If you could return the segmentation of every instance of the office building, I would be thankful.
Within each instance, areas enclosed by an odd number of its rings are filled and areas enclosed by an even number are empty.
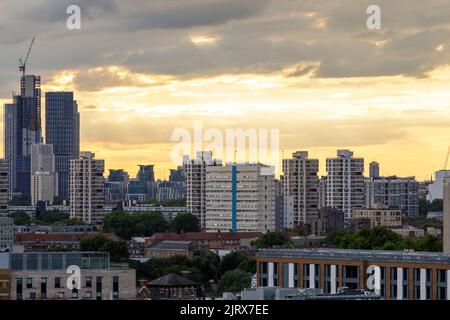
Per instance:
[[[366,200],[366,207],[373,207],[378,204],[380,204],[390,208],[395,208],[400,209],[405,216],[415,217],[419,215],[419,185],[415,178],[416,177],[406,177],[404,178],[393,176],[382,177],[365,180]]]
[[[257,287],[303,288],[320,289],[325,293],[335,294],[339,288],[346,287],[352,290],[370,290],[380,294],[383,299],[390,300],[450,300],[450,254],[439,253],[393,251],[361,250],[326,249],[310,248],[312,249],[277,249],[259,250],[256,255],[257,265]],[[379,285],[378,289],[375,281],[368,281],[374,285],[368,288],[367,284],[370,270],[369,266],[379,271]]]
[[[222,164],[221,160],[212,159],[212,151],[201,151],[196,153],[196,159],[190,159],[188,155],[183,157],[183,166],[186,177],[186,200],[188,212],[197,216],[201,224],[201,228],[206,228],[206,221],[205,217],[206,213],[206,169],[211,166],[221,166]]]
[[[104,179],[103,175],[104,171],[104,160],[95,159],[95,154],[90,152],[81,152],[79,159],[74,159],[70,160],[70,187],[69,191],[70,199],[70,217],[74,219],[78,219],[90,224],[98,224],[102,223],[104,215]]]
[[[260,164],[245,164],[228,164],[224,166],[206,166],[206,212],[205,216],[206,224],[206,230],[236,231],[249,231],[264,232],[270,230],[275,230],[275,172],[274,168]]]
[[[25,75],[21,77],[21,86],[19,95],[13,94],[13,104],[5,104],[4,115],[4,120],[5,158],[8,162],[9,166],[10,186],[10,191],[31,198],[31,145],[40,143],[42,142],[41,121],[41,100],[40,77],[32,75]]]
[[[345,221],[347,222],[351,219],[353,208],[360,208],[364,207],[364,162],[364,158],[357,158],[353,157],[353,152],[349,150],[338,150],[336,158],[326,158],[326,165],[327,174],[326,183],[326,206],[335,208],[344,212]]]
[[[125,201],[125,195],[127,186],[129,182],[129,176],[127,172],[122,169],[109,169],[109,175],[105,184],[105,199],[106,203],[120,203]]]
[[[8,161],[5,159],[0,159],[0,216],[8,214],[9,192],[10,183],[9,174],[10,169],[9,171]]]
[[[31,146],[31,188],[32,192],[31,195],[32,205],[36,205],[40,200],[51,204],[58,193],[58,181],[57,174],[55,170],[55,156],[53,152],[53,146],[44,144],[36,144]]]
[[[80,150],[80,116],[78,110],[77,102],[73,98],[73,92],[47,92],[45,105],[46,115],[46,143],[53,145],[53,151],[55,155],[55,167],[58,177],[58,196],[64,199],[69,199],[69,161],[73,159],[78,159]]]
[[[175,200],[182,199],[186,197],[186,185],[184,181],[157,181],[155,183],[156,195],[156,199],[159,203],[163,203],[171,200]]]
[[[125,200],[130,201],[145,202],[151,199],[156,199],[156,192],[154,172],[154,165],[139,165],[139,169],[137,175],[135,179],[130,179],[127,185]]]
[[[293,210],[294,208],[294,225],[304,225],[309,223],[314,219],[318,217],[319,205],[319,179],[317,175],[319,165],[319,161],[315,159],[308,159],[308,151],[300,151],[293,153],[293,159],[283,159],[283,191],[284,195],[293,197],[294,201]]]
[[[9,250],[12,248],[13,244],[13,219],[9,217],[0,216],[0,252],[2,251]]]
[[[136,274],[134,269],[130,269],[127,265],[117,265],[110,262],[109,253],[103,252],[28,252],[24,253],[14,253],[8,254],[10,275],[10,296],[12,300],[130,300],[136,298]],[[67,271],[70,265],[78,266],[81,272],[79,278],[72,276],[71,281],[76,286],[72,289],[67,286],[67,280],[71,276]],[[79,289],[76,287],[79,282]],[[7,254],[0,253],[3,256]]]

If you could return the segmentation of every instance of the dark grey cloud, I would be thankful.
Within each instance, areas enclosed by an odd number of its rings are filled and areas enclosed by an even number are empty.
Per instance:
[[[36,0],[25,5],[22,1],[4,0],[0,4],[0,98],[8,97],[18,77],[17,66],[18,58],[24,55],[30,39],[35,34],[37,39],[29,64],[29,70],[41,74],[45,82],[57,71],[63,69],[85,70],[92,67],[116,65],[128,68],[134,72],[160,73],[187,78],[217,74],[250,72],[263,73],[272,72],[297,64],[314,66],[314,74],[318,77],[345,77],[399,75],[422,77],[429,71],[450,61],[450,0],[376,0],[382,11],[382,29],[373,31],[366,28],[366,7],[374,1],[362,0],[184,0]],[[65,10],[68,4],[79,4],[82,9],[82,30],[65,29],[66,15]],[[189,38],[196,35],[212,35],[219,39],[217,43],[203,46],[192,43]],[[291,76],[299,76],[311,71],[309,67]],[[83,87],[92,85],[93,79],[88,79]],[[376,47],[375,42],[385,45]],[[435,49],[442,45],[440,52]]]

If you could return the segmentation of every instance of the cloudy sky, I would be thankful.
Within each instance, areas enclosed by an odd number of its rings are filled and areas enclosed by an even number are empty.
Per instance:
[[[28,72],[42,75],[43,91],[73,90],[80,106],[82,149],[92,151],[106,160],[107,168],[125,168],[134,176],[137,163],[155,163],[157,176],[165,178],[168,169],[178,165],[171,162],[172,132],[178,127],[193,131],[194,121],[201,121],[204,129],[280,129],[280,153],[286,157],[296,150],[309,150],[310,156],[321,160],[321,173],[324,174],[324,159],[335,154],[337,148],[349,148],[368,162],[375,160],[380,161],[382,174],[415,175],[420,179],[428,178],[433,171],[443,167],[450,139],[450,0],[135,0],[34,0],[1,0],[0,5],[0,104],[7,103],[13,90],[18,91],[18,58],[24,55],[33,35],[37,37],[28,66]],[[82,12],[82,30],[66,29],[66,7],[73,4],[79,5]],[[381,7],[381,30],[368,30],[366,9],[372,3]]]

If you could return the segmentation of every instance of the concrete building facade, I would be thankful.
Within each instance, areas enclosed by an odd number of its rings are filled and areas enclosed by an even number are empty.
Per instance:
[[[53,146],[46,144],[36,144],[31,146],[31,202],[34,206],[40,201],[44,201],[51,204],[58,193],[58,181],[57,174],[55,170],[55,156],[53,152]]]
[[[90,152],[81,152],[79,159],[70,160],[70,217],[74,219],[78,219],[90,224],[101,224],[105,213],[104,208],[104,179],[103,175],[104,171],[104,160],[95,159],[95,154]]]
[[[8,217],[0,216],[0,252],[2,251],[9,250],[12,248],[13,244],[13,219]]]
[[[260,164],[250,164],[228,164],[224,166],[208,166],[206,169],[206,212],[205,217],[207,230],[234,231],[247,231],[264,232],[268,230],[275,230],[275,172],[274,168]]]
[[[352,210],[355,208],[360,208],[364,207],[364,158],[353,158],[353,152],[349,150],[338,150],[336,158],[327,158],[326,161],[327,176],[326,181],[326,206],[335,208],[344,212],[345,221],[348,222],[352,215]]]
[[[196,215],[199,219],[202,228],[206,228],[206,169],[211,166],[222,166],[221,160],[212,159],[212,151],[198,151],[195,159],[191,159],[187,156],[183,156],[183,168],[186,179],[186,199],[187,211],[192,214]]]
[[[368,219],[370,222],[370,227],[382,226],[387,227],[402,227],[402,211],[398,209],[392,209],[381,206],[377,208],[357,208],[353,209],[353,215],[352,219]]]
[[[0,159],[0,216],[9,214],[8,213],[9,195],[10,188],[9,165],[7,160],[5,159]]]
[[[283,159],[283,195],[293,197],[294,201],[293,205],[294,215],[294,225],[302,225],[310,223],[314,219],[318,217],[319,203],[319,179],[317,174],[319,167],[319,161],[315,159],[308,159],[308,151],[298,151],[292,154],[292,159]]]

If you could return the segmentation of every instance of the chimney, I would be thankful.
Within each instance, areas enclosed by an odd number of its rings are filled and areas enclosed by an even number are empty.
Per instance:
[[[191,276],[192,272],[188,270],[184,270],[182,271],[181,272],[181,276],[185,278],[190,280],[191,278]]]

